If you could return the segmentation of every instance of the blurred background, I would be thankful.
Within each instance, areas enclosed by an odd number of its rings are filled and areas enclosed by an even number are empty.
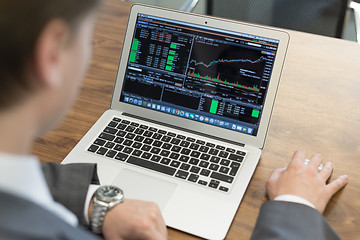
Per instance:
[[[197,13],[204,14],[231,19],[294,30],[354,41],[360,42],[360,0],[264,0],[130,0],[136,2],[176,9]]]

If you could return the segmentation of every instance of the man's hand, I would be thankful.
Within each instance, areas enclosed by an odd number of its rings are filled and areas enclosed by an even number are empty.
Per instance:
[[[118,240],[122,239],[127,240],[133,239],[154,240],[163,240],[167,239],[167,229],[157,204],[149,202],[127,199],[126,198],[123,202],[113,207],[106,213],[103,224],[103,235],[106,240]],[[92,208],[92,200],[89,209],[89,215],[91,214]]]
[[[300,150],[295,152],[292,159],[287,168],[279,169],[274,170],[270,176],[266,184],[266,188],[269,199],[272,200],[276,197],[282,195],[289,194],[301,197],[312,203],[318,211],[323,212],[327,204],[332,196],[343,187],[344,187],[349,180],[346,174],[327,184],[326,183],[333,171],[333,165],[328,161],[319,172],[318,168],[322,162],[322,157],[318,154],[313,155],[309,162],[306,165],[305,160],[306,155],[305,151]]]

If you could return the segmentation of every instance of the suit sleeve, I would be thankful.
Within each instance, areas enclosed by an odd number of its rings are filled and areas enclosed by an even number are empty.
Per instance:
[[[99,184],[99,180],[97,175],[96,164],[82,164],[84,163],[62,165],[57,163],[50,162],[42,164],[42,169],[48,185],[52,195],[55,201],[60,203],[75,214],[78,219],[80,224],[85,225],[86,223],[83,215],[84,213],[84,206],[87,194],[88,188],[90,184]]]
[[[254,231],[250,240],[272,239],[270,240],[284,239],[301,240],[305,239],[328,240],[339,240],[340,238],[337,234],[331,227],[320,212],[308,206],[302,204],[280,201],[267,201],[261,208]]]

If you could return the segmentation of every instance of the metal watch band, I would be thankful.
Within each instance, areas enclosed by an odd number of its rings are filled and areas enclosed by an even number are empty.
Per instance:
[[[93,206],[93,208],[91,216],[91,221],[90,219],[91,225],[91,231],[97,234],[101,234],[102,232],[102,228],[105,215],[107,211],[108,207],[106,206],[101,205],[94,201]]]

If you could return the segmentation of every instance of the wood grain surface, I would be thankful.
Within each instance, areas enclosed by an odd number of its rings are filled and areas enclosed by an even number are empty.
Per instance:
[[[335,167],[333,178],[347,173],[350,179],[349,184],[332,198],[325,212],[325,217],[344,240],[360,239],[360,49],[360,45],[347,41],[292,31],[288,31],[291,37],[286,59],[263,154],[229,231],[226,239],[249,239],[253,230],[261,204],[266,201],[264,184],[273,169],[286,166],[291,158],[294,150],[303,149],[307,151],[309,156],[314,153],[321,153],[325,160],[332,161]],[[131,3],[114,0],[107,0],[101,8],[93,40],[93,58],[82,88],[75,104],[60,126],[34,143],[33,153],[44,162],[52,161],[61,162],[64,158],[101,115],[109,107]],[[197,237],[169,228],[169,239],[198,239]]]

